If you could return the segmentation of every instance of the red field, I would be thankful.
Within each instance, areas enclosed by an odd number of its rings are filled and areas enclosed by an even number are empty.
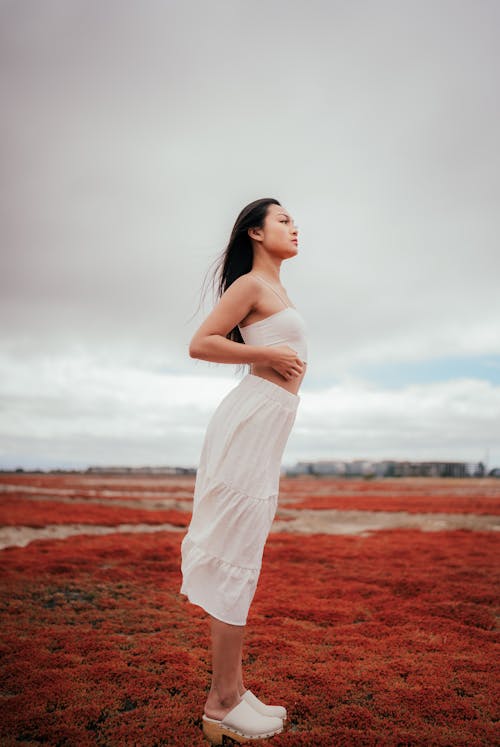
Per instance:
[[[285,731],[268,742],[277,747],[406,745],[468,747],[498,744],[498,594],[500,574],[498,534],[493,529],[499,511],[500,483],[486,480],[389,481],[282,480],[280,502],[298,510],[347,507],[351,510],[433,511],[491,516],[491,531],[381,530],[366,536],[271,534],[266,548],[261,578],[249,619],[245,651],[247,684],[266,700],[285,704],[291,720]],[[78,521],[80,534],[64,539],[39,539],[23,547],[5,546],[2,552],[1,610],[0,743],[8,747],[21,745],[202,746],[201,715],[210,670],[205,614],[180,596],[179,547],[189,515],[193,479],[113,478],[56,475],[0,475],[3,524],[40,527]],[[121,524],[172,524],[171,531],[118,534],[113,528]],[[104,536],[85,535],[98,523],[108,526]]]

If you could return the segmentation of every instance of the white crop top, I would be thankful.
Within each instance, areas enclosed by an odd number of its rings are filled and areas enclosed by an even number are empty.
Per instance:
[[[307,362],[306,326],[303,318],[295,307],[290,306],[283,300],[278,292],[266,281],[258,275],[255,275],[273,290],[284,304],[285,308],[263,319],[243,327],[238,325],[239,330],[243,339],[246,344],[267,346],[288,345],[295,350],[303,362]]]

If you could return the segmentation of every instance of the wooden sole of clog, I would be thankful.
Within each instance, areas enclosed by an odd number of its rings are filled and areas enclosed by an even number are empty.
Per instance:
[[[203,733],[206,739],[213,745],[220,746],[224,744],[224,738],[226,737],[234,742],[240,744],[259,739],[269,738],[283,731],[283,728],[269,733],[256,736],[245,735],[220,724],[220,722],[210,721],[203,719]]]

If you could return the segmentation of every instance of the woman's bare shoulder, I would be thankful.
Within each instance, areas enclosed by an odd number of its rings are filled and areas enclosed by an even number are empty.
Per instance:
[[[232,285],[238,284],[241,287],[252,288],[256,288],[260,287],[260,281],[254,273],[250,271],[250,272],[240,275],[237,279],[233,281]]]
[[[257,277],[253,273],[249,272],[242,275],[237,278],[225,292],[231,290],[231,295],[236,295],[249,297],[253,300],[257,300],[260,296],[262,288],[261,284]]]

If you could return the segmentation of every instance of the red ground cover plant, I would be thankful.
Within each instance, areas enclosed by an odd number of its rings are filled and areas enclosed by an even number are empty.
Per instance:
[[[0,485],[14,485],[47,488],[67,489],[69,491],[80,490],[85,491],[90,495],[103,490],[117,491],[138,489],[142,492],[147,491],[167,493],[175,493],[193,489],[194,483],[194,477],[189,475],[181,476],[157,475],[124,475],[120,478],[109,475],[95,475],[84,473],[24,473],[6,472],[0,474]]]
[[[434,478],[412,477],[390,478],[346,478],[327,476],[300,476],[293,478],[285,478],[284,489],[294,492],[312,493],[317,494],[323,492],[329,493],[334,491],[350,493],[354,491],[358,493],[369,492],[367,493],[379,492],[385,494],[388,490],[395,493],[400,492],[409,492],[420,493],[424,490],[437,495],[450,493],[466,495],[472,490],[478,490],[487,494],[498,495],[499,488],[498,479],[485,477],[481,478]]]
[[[291,722],[286,731],[268,742],[277,747],[371,747],[385,745],[476,747],[496,744],[498,635],[496,628],[499,541],[495,533],[462,531],[425,533],[413,530],[382,531],[368,537],[271,535],[265,550],[262,576],[250,615],[245,654],[247,684],[266,700],[286,704]],[[0,740],[4,747],[24,744],[197,747],[205,744],[201,734],[201,713],[209,677],[208,630],[204,612],[180,597],[180,533],[77,536],[68,541],[40,540],[23,547],[2,550],[1,612],[2,644]]]
[[[83,524],[115,526],[119,524],[158,524],[169,523],[175,526],[184,527],[188,525],[190,518],[190,513],[176,510],[147,510],[76,502],[66,503],[59,501],[20,499],[5,493],[0,499],[0,525],[7,526],[20,526],[41,527],[51,524],[58,524],[79,523]]]
[[[500,515],[500,481],[492,479],[435,480],[405,479],[386,479],[378,481],[348,480],[326,478],[316,479],[305,478],[294,481],[289,479],[282,480],[280,491],[280,504],[282,508],[319,510],[324,509],[377,511],[406,511],[410,513],[471,513],[485,515]]]
[[[185,491],[181,494],[176,492],[170,495],[146,490],[141,491],[137,488],[132,491],[123,492],[123,488],[119,491],[112,491],[108,488],[93,490],[58,489],[46,487],[14,490],[10,484],[8,490],[0,485],[0,495],[5,495],[10,497],[25,498],[29,499],[34,497],[61,500],[102,501],[119,503],[124,501],[145,502],[156,505],[160,508],[164,501],[189,502],[193,495],[193,490]]]
[[[477,496],[451,496],[414,495],[410,494],[393,496],[376,494],[370,495],[354,495],[350,497],[331,494],[318,496],[314,495],[302,500],[292,501],[285,501],[280,504],[282,508],[319,510],[324,509],[378,511],[405,511],[412,514],[423,513],[475,514],[484,515],[500,515],[500,496],[496,499]]]

